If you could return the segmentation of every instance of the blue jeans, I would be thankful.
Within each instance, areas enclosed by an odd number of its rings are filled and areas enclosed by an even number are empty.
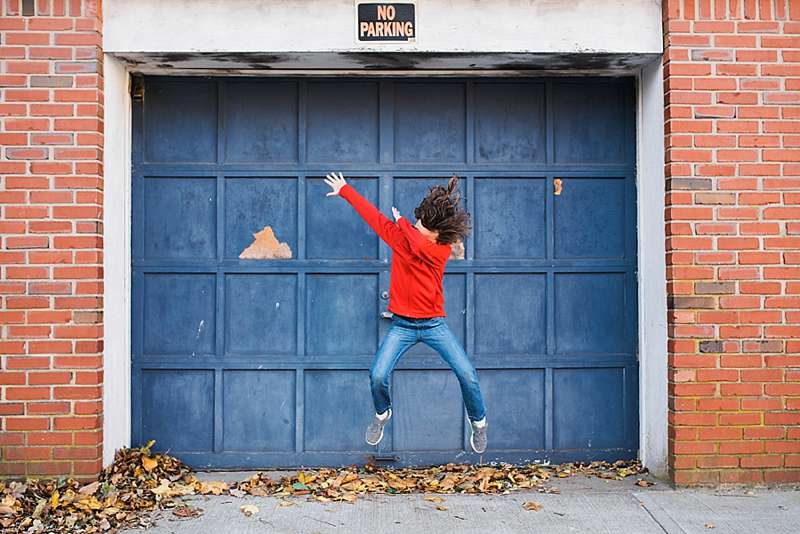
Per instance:
[[[392,325],[377,352],[370,371],[371,390],[376,413],[384,413],[391,405],[389,389],[391,374],[400,358],[416,343],[422,342],[437,351],[454,372],[460,384],[463,399],[470,420],[475,421],[485,418],[485,406],[479,385],[477,373],[469,358],[443,319],[439,317],[417,321],[409,321],[395,315]]]

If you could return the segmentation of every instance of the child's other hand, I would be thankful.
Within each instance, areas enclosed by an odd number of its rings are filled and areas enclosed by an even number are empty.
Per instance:
[[[392,209],[392,214],[396,222],[397,221],[401,218],[401,215],[397,208],[393,206]]]
[[[325,183],[331,187],[332,191],[326,194],[326,196],[338,196],[340,193],[340,191],[347,183],[343,176],[341,172],[337,173],[333,172],[326,176]]]

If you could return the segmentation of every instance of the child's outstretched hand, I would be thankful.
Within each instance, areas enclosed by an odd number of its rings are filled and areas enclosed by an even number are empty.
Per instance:
[[[401,215],[397,208],[393,206],[392,209],[392,214],[395,220],[395,222],[398,221],[401,217]]]
[[[326,196],[338,196],[341,190],[347,183],[343,176],[341,172],[337,173],[333,172],[326,176],[325,183],[331,187],[332,191],[326,194]]]

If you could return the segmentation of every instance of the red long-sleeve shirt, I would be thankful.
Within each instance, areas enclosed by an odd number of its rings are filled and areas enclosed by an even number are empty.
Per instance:
[[[451,253],[451,246],[432,242],[422,235],[405,217],[401,217],[397,223],[392,222],[348,184],[340,190],[340,196],[347,200],[383,241],[389,245],[393,252],[391,268],[388,311],[400,315],[414,318],[445,317],[442,281],[446,263]]]

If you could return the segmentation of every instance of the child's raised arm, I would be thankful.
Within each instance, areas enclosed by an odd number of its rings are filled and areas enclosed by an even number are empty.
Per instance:
[[[380,211],[348,184],[341,173],[331,173],[326,176],[325,181],[333,190],[325,196],[340,196],[348,202],[379,236],[383,240],[395,251],[396,246],[404,241],[404,236],[396,224],[383,215]]]

